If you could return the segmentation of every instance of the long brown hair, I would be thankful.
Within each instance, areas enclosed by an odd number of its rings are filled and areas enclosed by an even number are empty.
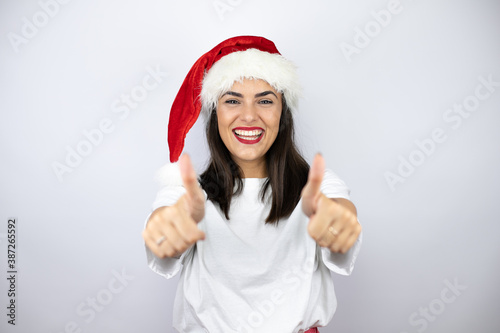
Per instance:
[[[307,181],[309,166],[305,160],[298,151],[294,141],[294,133],[293,116],[283,96],[282,101],[282,113],[280,118],[279,131],[276,139],[266,154],[266,165],[268,177],[260,191],[261,201],[265,200],[267,191],[271,190],[272,203],[270,212],[265,222],[277,224],[280,219],[289,217],[295,208],[300,199],[301,191]],[[206,127],[206,134],[211,157],[207,168],[200,176],[200,184],[207,194],[209,200],[218,204],[228,220],[232,196],[239,195],[243,189],[242,172],[240,168],[233,160],[230,153],[221,139],[219,132],[216,110],[214,108],[209,117]]]

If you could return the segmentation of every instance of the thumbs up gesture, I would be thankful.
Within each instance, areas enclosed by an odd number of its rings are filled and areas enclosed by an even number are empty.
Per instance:
[[[198,184],[196,173],[188,155],[182,155],[179,161],[181,176],[186,192],[173,206],[165,207],[160,207],[153,212],[143,232],[143,237],[148,248],[159,258],[179,256],[193,244],[205,238],[205,234],[197,227],[197,223],[203,219],[205,212],[205,198],[203,192]]]
[[[309,171],[308,180],[302,191],[302,208],[305,215],[309,217],[308,232],[311,237],[316,241],[319,246],[329,248],[331,252],[342,253],[346,253],[355,243],[361,231],[361,227],[357,220],[356,213],[356,209],[350,201],[342,198],[334,199],[327,198],[324,194],[320,192],[320,187],[322,182],[325,169],[325,163],[323,157],[318,153],[314,159]]]

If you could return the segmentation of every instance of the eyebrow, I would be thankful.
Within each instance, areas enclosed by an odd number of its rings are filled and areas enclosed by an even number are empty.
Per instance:
[[[265,96],[271,94],[278,98],[276,94],[274,92],[270,91],[266,91],[259,93],[254,96],[256,98]],[[228,91],[221,96],[229,95],[242,98],[244,96],[240,93],[239,93],[231,91]]]
[[[277,98],[278,98],[274,92],[270,91],[264,91],[264,92],[256,94],[255,97],[261,97],[271,94],[275,96]]]

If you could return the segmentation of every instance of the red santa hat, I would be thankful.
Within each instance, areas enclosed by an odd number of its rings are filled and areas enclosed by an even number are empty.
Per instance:
[[[183,150],[185,137],[198,118],[201,111],[208,116],[216,106],[218,99],[231,88],[234,82],[244,79],[263,79],[277,91],[283,94],[287,104],[292,111],[296,110],[301,89],[299,83],[295,65],[280,54],[273,42],[263,37],[249,36],[239,36],[225,40],[199,58],[188,73],[173,103],[170,113],[168,128],[168,141],[171,163],[176,162]]]

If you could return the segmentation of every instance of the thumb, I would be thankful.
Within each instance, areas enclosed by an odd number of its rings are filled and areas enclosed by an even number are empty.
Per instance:
[[[200,208],[203,211],[204,201],[204,196],[202,191],[198,184],[197,175],[191,162],[189,155],[184,154],[180,157],[179,162],[180,172],[183,184],[186,190],[186,194],[187,200],[189,207],[190,213],[195,215],[199,215]]]
[[[196,194],[199,189],[196,173],[190,159],[189,155],[184,154],[180,157],[179,162],[180,172],[183,184],[185,188],[187,193],[191,196]]]
[[[304,212],[307,216],[311,216],[316,211],[317,201],[319,197],[321,184],[322,182],[325,169],[325,163],[322,155],[318,153],[315,157],[310,168],[307,182],[302,191],[302,207]]]

